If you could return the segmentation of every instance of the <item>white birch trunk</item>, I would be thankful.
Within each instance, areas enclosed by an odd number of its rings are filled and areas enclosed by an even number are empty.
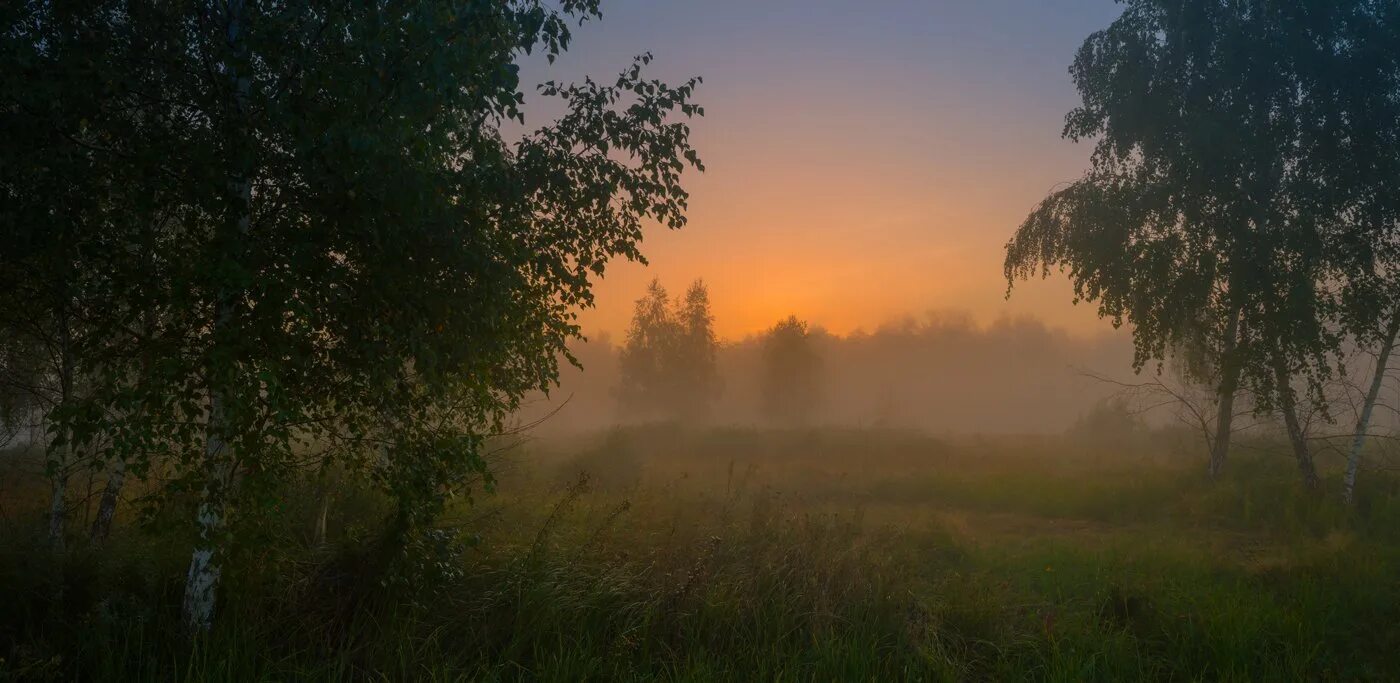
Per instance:
[[[68,467],[73,444],[60,432],[55,440],[61,443],[56,449],[51,441],[46,455],[53,470],[52,481],[52,497],[49,515],[48,539],[53,550],[60,553],[64,550],[67,515],[67,505]],[[68,301],[64,300],[61,305],[59,316],[59,405],[67,405],[72,397],[73,382],[71,336],[67,314]]]
[[[205,439],[205,464],[207,479],[197,517],[199,538],[193,551],[186,581],[183,609],[184,622],[192,635],[208,630],[214,618],[216,593],[222,570],[220,552],[228,490],[231,485],[232,466],[227,441],[228,428],[224,394],[219,385],[225,379],[211,375],[208,388],[209,408]],[[225,7],[226,39],[230,57],[225,71],[232,84],[232,131],[244,126],[251,81],[247,74],[240,71],[247,52],[244,42],[244,0],[228,0]],[[251,223],[251,175],[244,162],[232,163],[229,179],[229,221],[225,228],[231,232],[230,248],[240,250]],[[216,297],[212,335],[217,341],[232,320],[235,297],[232,291],[220,291]],[[246,153],[233,147],[244,142],[236,133],[230,132],[230,153]]]
[[[52,495],[48,521],[48,538],[50,545],[54,552],[61,553],[65,547],[64,533],[66,524],[67,513],[66,492],[68,480],[66,469],[66,457],[60,456],[57,469],[51,480]]]
[[[1355,499],[1355,484],[1362,452],[1373,411],[1378,399],[1388,368],[1389,358],[1396,345],[1397,333],[1400,333],[1400,310],[1393,317],[1379,352],[1376,368],[1356,425],[1344,475],[1343,498],[1346,504],[1353,504]]]
[[[1234,410],[1233,405],[1238,389],[1240,370],[1240,364],[1235,357],[1238,345],[1238,330],[1240,314],[1236,311],[1227,324],[1225,343],[1221,356],[1222,377],[1218,390],[1216,433],[1212,445],[1209,464],[1209,474],[1212,479],[1218,478],[1222,471],[1228,452],[1232,434]]]
[[[90,533],[90,541],[95,545],[103,545],[109,536],[126,474],[126,463],[124,459],[118,458],[109,474]]]
[[[1297,415],[1296,400],[1291,383],[1291,376],[1281,356],[1276,358],[1274,363],[1280,409],[1295,456],[1304,488],[1311,492],[1319,490],[1319,480],[1307,442]]]
[[[186,625],[192,634],[207,630],[212,623],[215,607],[217,588],[222,571],[219,554],[225,509],[224,501],[228,484],[227,448],[222,436],[225,420],[222,398],[217,392],[211,392],[205,451],[205,463],[209,478],[204,489],[197,516],[199,537],[193,552],[187,575],[183,605],[183,613]]]

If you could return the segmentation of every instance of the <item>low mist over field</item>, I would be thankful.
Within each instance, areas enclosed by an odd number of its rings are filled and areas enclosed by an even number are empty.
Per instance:
[[[873,331],[836,336],[814,326],[811,332],[813,350],[823,360],[814,389],[819,395],[805,423],[812,425],[912,428],[937,433],[972,434],[1059,433],[1120,389],[1088,375],[1131,377],[1132,346],[1127,334],[1072,335],[1029,318],[999,320],[989,325],[977,325],[969,314],[934,313],[881,326]],[[559,386],[547,397],[535,396],[521,416],[523,422],[541,421],[537,430],[550,434],[673,418],[696,424],[770,426],[775,422],[762,413],[762,335],[718,343],[716,358],[720,389],[713,404],[697,414],[677,416],[631,410],[617,399],[620,386],[619,355],[626,340],[602,333],[570,347],[583,368],[564,367]]]

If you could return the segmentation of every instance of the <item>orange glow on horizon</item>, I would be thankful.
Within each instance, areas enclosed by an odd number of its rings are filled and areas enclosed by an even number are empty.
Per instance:
[[[1076,176],[1088,151],[1063,142],[1049,129],[1039,154],[1020,146],[976,150],[978,156],[1001,156],[1013,175],[983,157],[977,164],[934,143],[924,150],[899,138],[844,143],[829,163],[804,157],[804,134],[764,129],[743,137],[761,140],[760,144],[696,131],[709,170],[687,178],[692,195],[688,226],[680,231],[650,228],[641,247],[651,266],[615,262],[596,287],[598,306],[580,316],[586,334],[605,332],[618,339],[626,332],[633,304],[654,276],[677,295],[694,279],[703,278],[709,287],[719,335],[731,340],[758,333],[789,313],[842,335],[937,311],[965,311],[983,325],[1005,317],[1031,316],[1081,336],[1112,330],[1090,305],[1071,305],[1071,288],[1063,278],[1018,283],[1008,301],[1002,271],[1003,245],[1023,218],[1057,181]]]
[[[1079,177],[1087,166],[1091,148],[1061,139],[1065,113],[1079,102],[1066,68],[1085,33],[1081,27],[1059,22],[1053,35],[1042,29],[1064,17],[1063,11],[1045,7],[1041,19],[1026,19],[1025,31],[1036,40],[1022,52],[973,41],[960,51],[938,52],[940,43],[914,44],[908,49],[932,51],[919,57],[883,43],[859,59],[828,44],[844,34],[791,35],[795,51],[770,51],[768,34],[749,36],[736,54],[668,43],[678,74],[702,73],[706,79],[697,95],[707,114],[692,123],[692,140],[708,170],[684,179],[690,195],[689,225],[677,233],[652,227],[641,246],[651,266],[615,262],[596,287],[597,307],[580,315],[585,334],[625,335],[634,303],[654,276],[676,295],[697,277],[709,283],[718,334],[732,340],[763,331],[790,313],[840,335],[942,310],[965,311],[983,325],[1002,318],[1030,316],[1080,336],[1112,332],[1112,326],[1096,317],[1093,304],[1072,305],[1072,291],[1064,278],[1018,284],[1009,301],[1002,273],[1003,247],[1023,219],[1053,187]],[[915,6],[910,13],[991,20],[975,8]],[[1004,38],[1002,24],[991,22],[988,36]],[[1100,10],[1106,18],[1119,8],[1106,0]],[[675,11],[647,5],[638,15]],[[722,26],[740,32],[746,23]]]

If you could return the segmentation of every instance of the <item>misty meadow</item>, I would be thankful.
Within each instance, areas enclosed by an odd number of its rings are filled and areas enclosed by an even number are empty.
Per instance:
[[[1400,680],[1400,139],[1400,5],[1373,0],[808,1],[470,0],[329,3],[22,0],[0,5],[0,680],[520,680],[851,681]]]

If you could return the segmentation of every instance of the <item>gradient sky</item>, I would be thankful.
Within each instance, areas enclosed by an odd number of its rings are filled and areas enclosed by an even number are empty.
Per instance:
[[[1004,244],[1025,215],[1053,186],[1077,178],[1087,165],[1090,147],[1060,139],[1064,116],[1079,101],[1066,69],[1081,41],[1116,18],[1121,8],[1110,0],[604,0],[604,19],[579,28],[572,51],[556,67],[527,66],[526,78],[572,80],[588,74],[611,79],[637,53],[650,50],[656,58],[652,74],[673,82],[695,74],[705,78],[697,98],[707,115],[694,123],[693,138],[708,171],[686,177],[692,195],[689,226],[679,232],[652,229],[642,245],[651,267],[618,263],[597,286],[598,306],[581,317],[585,332],[621,335],[646,282],[657,276],[675,293],[699,276],[709,284],[720,337],[735,339],[762,330],[789,312],[842,334],[934,310],[966,310],[981,322],[1029,314],[1080,335],[1109,330],[1090,305],[1071,306],[1069,284],[1062,278],[1020,285],[1007,302],[1001,268]]]

